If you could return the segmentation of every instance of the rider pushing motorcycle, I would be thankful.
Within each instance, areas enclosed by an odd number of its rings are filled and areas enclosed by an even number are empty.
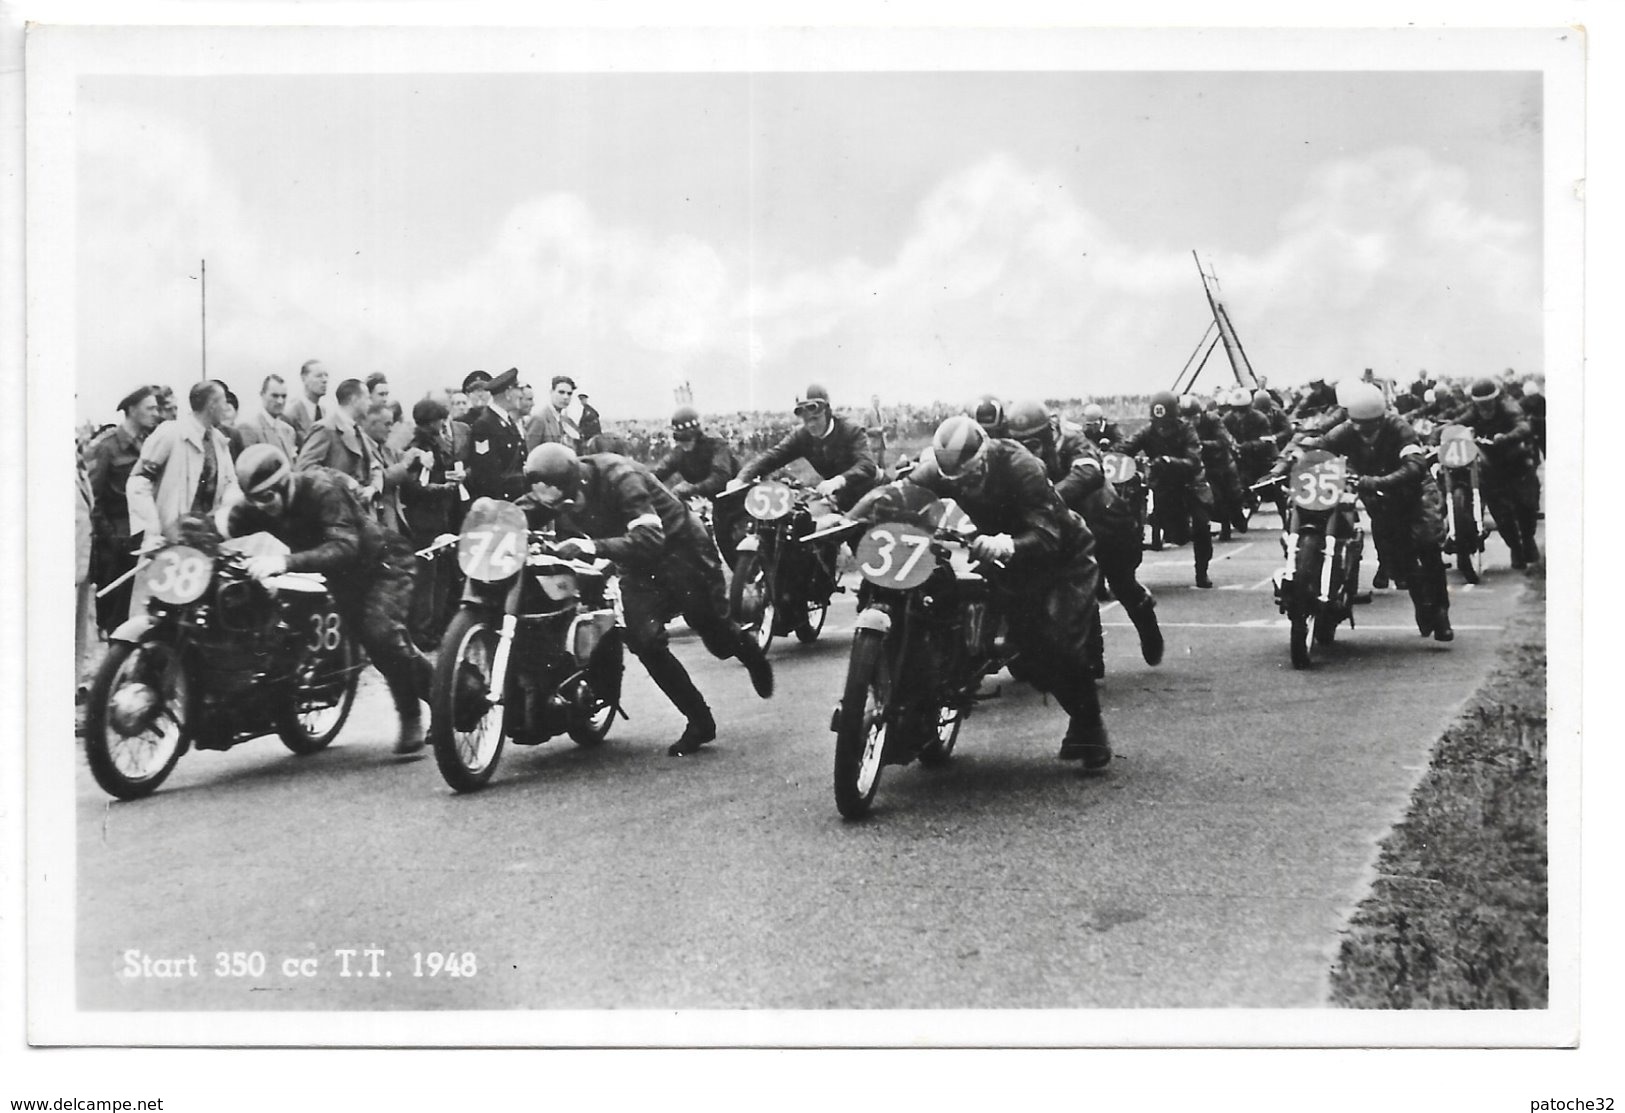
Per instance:
[[[1019,654],[1019,674],[1040,690],[1053,693],[1070,717],[1059,755],[1062,760],[1082,760],[1087,771],[1105,771],[1112,755],[1088,658],[1091,626],[1098,626],[1097,570],[1093,538],[1083,520],[1067,508],[1036,458],[1012,441],[990,438],[972,417],[961,415],[947,418],[934,433],[932,444],[909,474],[897,483],[917,485],[940,497],[952,497],[980,532],[971,543],[971,553],[977,560],[1006,563],[1009,573],[1003,580],[1009,593],[1009,638]]]
[[[1340,399],[1349,417],[1324,435],[1319,447],[1348,459],[1350,471],[1359,476],[1358,490],[1370,514],[1373,538],[1390,575],[1407,583],[1420,633],[1441,642],[1453,641],[1445,568],[1441,547],[1446,536],[1442,494],[1427,467],[1425,450],[1409,421],[1389,410],[1381,389],[1365,382],[1349,384]],[[1273,475],[1286,475],[1292,462],[1285,456],[1274,466]]]
[[[1174,516],[1188,516],[1195,560],[1195,585],[1203,589],[1214,587],[1208,575],[1213,549],[1208,520],[1213,498],[1203,468],[1200,441],[1193,427],[1179,416],[1177,398],[1170,392],[1157,392],[1150,399],[1150,423],[1124,441],[1119,451],[1128,455],[1144,454],[1151,457],[1155,466],[1149,478],[1157,496],[1159,516],[1171,511]]]
[[[533,449],[525,461],[525,477],[532,490],[519,504],[545,518],[557,518],[562,540],[555,549],[563,558],[602,556],[618,565],[628,648],[638,657],[658,687],[687,720],[682,736],[667,749],[668,756],[688,756],[716,738],[717,727],[709,705],[669,646],[665,623],[678,613],[699,634],[707,650],[718,659],[739,658],[760,698],[771,697],[774,685],[772,667],[757,644],[729,620],[725,583],[715,548],[698,519],[640,464],[619,455],[606,453],[577,457],[565,446],[549,442]]]
[[[1137,629],[1144,659],[1153,666],[1161,662],[1165,642],[1155,616],[1155,597],[1135,577],[1141,561],[1143,534],[1134,508],[1119,496],[1105,475],[1100,450],[1080,430],[1063,426],[1059,415],[1050,414],[1040,401],[1015,402],[1008,413],[1009,436],[1037,456],[1062,499],[1070,509],[1081,515],[1096,541],[1095,550],[1101,573]]]
[[[376,517],[362,507],[355,484],[339,473],[320,467],[293,472],[287,456],[276,446],[261,444],[247,446],[235,464],[242,500],[222,508],[223,534],[231,538],[266,531],[288,545],[290,553],[251,556],[245,569],[260,581],[285,572],[321,572],[344,623],[355,635],[385,679],[400,719],[395,753],[410,754],[424,747],[424,731],[419,701],[428,699],[431,677],[431,664],[415,647],[408,633],[416,558],[409,541],[380,525]]]
[[[1471,428],[1483,444],[1480,476],[1484,500],[1511,555],[1511,567],[1518,571],[1540,561],[1541,555],[1535,536],[1541,489],[1531,423],[1518,402],[1507,396],[1493,380],[1485,378],[1473,383],[1469,392],[1470,404],[1451,418],[1455,423]]]

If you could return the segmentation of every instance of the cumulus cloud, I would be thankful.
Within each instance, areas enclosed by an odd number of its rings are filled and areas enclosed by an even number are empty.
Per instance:
[[[210,370],[251,391],[261,375],[318,354],[349,375],[388,370],[407,394],[455,380],[472,367],[518,364],[539,381],[558,368],[578,374],[607,413],[652,416],[669,408],[673,384],[692,380],[702,405],[783,407],[805,381],[824,381],[840,400],[962,398],[984,390],[1053,397],[1163,388],[1173,379],[1208,320],[1190,252],[1128,242],[1082,204],[1072,181],[998,153],[948,174],[919,203],[892,243],[859,258],[817,259],[817,243],[796,261],[753,255],[745,217],[737,243],[711,243],[685,233],[607,222],[585,198],[560,192],[528,199],[505,215],[487,244],[473,244],[452,266],[384,268],[362,253],[321,254],[282,232],[295,213],[253,210],[211,159],[205,138],[180,126],[103,111],[81,125],[79,276],[81,409],[98,413],[134,381],[186,381],[197,357],[195,262],[204,255],[221,261],[211,280]],[[1307,183],[1300,204],[1281,215],[1276,242],[1251,254],[1226,249],[1220,228],[1200,250],[1218,266],[1233,316],[1256,368],[1281,383],[1348,373],[1368,365],[1404,375],[1420,367],[1447,373],[1538,362],[1540,339],[1539,231],[1474,210],[1466,174],[1419,151],[1398,150],[1325,164]]]

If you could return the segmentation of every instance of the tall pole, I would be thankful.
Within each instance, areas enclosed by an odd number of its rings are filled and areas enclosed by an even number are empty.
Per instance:
[[[201,311],[200,330],[202,361],[202,380],[207,380],[206,333],[206,260],[201,260],[200,265],[201,281],[200,285],[201,301]]]

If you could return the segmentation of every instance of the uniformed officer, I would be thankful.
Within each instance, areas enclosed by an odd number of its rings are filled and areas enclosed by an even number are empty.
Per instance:
[[[514,501],[530,490],[524,475],[525,451],[524,434],[519,424],[518,411],[520,391],[517,368],[511,368],[489,381],[490,401],[471,426],[466,486],[471,499],[486,497]]]
[[[561,555],[602,556],[618,565],[628,648],[641,660],[652,679],[687,721],[682,735],[667,749],[670,756],[690,755],[717,736],[717,725],[708,704],[669,647],[665,624],[680,614],[718,659],[738,658],[749,672],[753,687],[762,699],[773,695],[773,668],[756,642],[730,621],[724,579],[715,549],[697,518],[639,463],[609,452],[577,457],[563,444],[545,443],[530,451],[522,475],[531,492],[520,504],[543,517],[556,518],[563,541]]]

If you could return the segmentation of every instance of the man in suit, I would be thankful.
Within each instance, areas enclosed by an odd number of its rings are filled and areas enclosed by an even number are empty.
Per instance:
[[[327,415],[327,408],[322,405],[321,400],[326,393],[330,374],[320,361],[312,359],[302,364],[301,373],[302,394],[286,406],[285,419],[295,429],[297,442],[302,445],[316,423]]]
[[[391,433],[395,425],[395,403],[374,399],[367,403],[360,424],[374,458],[381,487],[375,507],[378,519],[386,528],[403,535],[409,535],[401,495],[403,486],[407,483],[409,470],[421,462],[417,449],[403,451],[390,445]]]
[[[312,427],[300,450],[295,467],[299,471],[323,465],[355,480],[364,493],[360,496],[370,510],[382,489],[382,470],[374,452],[360,427],[360,421],[365,415],[368,397],[364,384],[355,379],[345,379],[334,391],[334,407],[322,420]]]
[[[565,412],[574,400],[576,385],[573,379],[565,375],[555,375],[551,381],[551,389],[548,401],[536,409],[525,431],[525,443],[527,452],[544,443],[561,443],[577,454],[581,449],[579,429],[573,421],[566,421]]]
[[[143,548],[156,546],[188,515],[212,515],[234,493],[237,483],[228,443],[218,428],[226,406],[226,394],[217,382],[206,380],[191,387],[188,398],[190,412],[160,425],[146,439],[126,484],[131,537],[141,537]],[[139,604],[132,599],[132,610]]]
[[[254,416],[238,423],[231,437],[232,454],[234,461],[247,445],[265,443],[278,447],[291,459],[297,456],[298,433],[282,416],[287,406],[288,390],[284,378],[273,373],[264,380],[260,394],[261,410]]]
[[[517,413],[522,389],[518,383],[518,370],[511,368],[489,382],[491,401],[472,426],[466,486],[471,498],[488,497],[513,501],[530,490],[523,473],[526,455],[525,438],[519,427]]]

